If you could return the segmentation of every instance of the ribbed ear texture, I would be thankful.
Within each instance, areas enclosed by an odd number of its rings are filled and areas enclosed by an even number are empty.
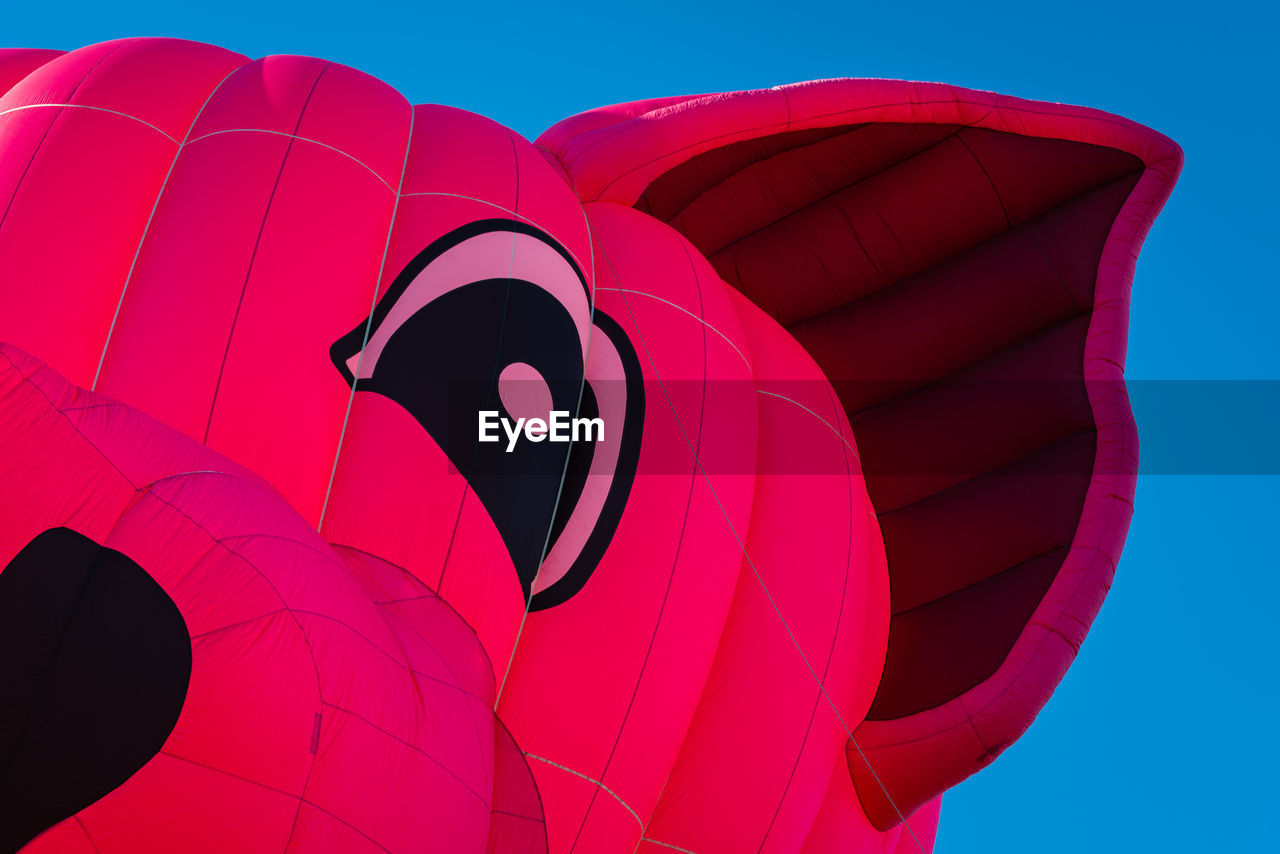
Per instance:
[[[1138,247],[1179,173],[1181,152],[1165,137],[1117,117],[1079,108],[1028,102],[938,85],[846,80],[654,104],[628,105],[574,117],[549,130],[539,141],[559,156],[583,197],[632,205],[681,231],[727,282],[769,313],[808,350],[837,391],[853,429],[888,556],[892,613],[884,672],[867,720],[855,729],[849,764],[863,807],[876,826],[886,828],[992,760],[1027,728],[1069,666],[1111,582],[1131,512],[1138,446],[1122,375],[1129,288]]]

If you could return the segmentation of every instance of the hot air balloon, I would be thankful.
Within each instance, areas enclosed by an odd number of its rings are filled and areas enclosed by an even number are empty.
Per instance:
[[[11,686],[0,709],[0,848],[25,851],[894,852],[931,850],[942,792],[988,764],[1027,729],[1072,661],[1111,582],[1131,513],[1138,445],[1123,382],[1128,293],[1139,246],[1177,178],[1182,154],[1162,135],[1107,113],[932,84],[847,79],[618,105],[568,118],[531,143],[498,123],[448,106],[410,104],[390,86],[348,67],[300,56],[245,57],[216,47],[168,39],[125,39],[70,51],[0,51],[0,522],[0,667]]]

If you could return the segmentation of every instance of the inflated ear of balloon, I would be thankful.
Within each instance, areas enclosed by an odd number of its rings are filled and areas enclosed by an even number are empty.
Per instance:
[[[172,733],[145,732],[41,815],[69,817],[32,842],[32,851],[244,850],[911,851],[931,848],[940,792],[987,764],[1026,729],[1069,665],[1108,588],[1130,515],[1137,443],[1122,380],[1128,293],[1138,247],[1176,178],[1182,155],[1165,137],[1112,115],[931,84],[846,80],[618,105],[567,118],[532,143],[481,116],[406,99],[367,74],[304,56],[251,60],[219,48],[164,39],[127,39],[72,51],[0,51],[1,337],[66,377],[9,348],[1,496],[20,511],[0,524],[6,556],[28,578],[33,555],[86,553],[162,590],[190,633],[191,673]],[[601,418],[603,441],[525,444],[512,453],[477,440],[476,411],[533,416],[548,408]],[[162,730],[182,679],[148,713]],[[157,670],[182,675],[180,654]]]
[[[846,715],[848,765],[861,804],[876,827],[886,828],[992,760],[1025,731],[1067,670],[1109,588],[1131,515],[1138,444],[1123,377],[1130,286],[1140,245],[1177,179],[1183,156],[1172,140],[1132,122],[1093,110],[921,83],[835,79],[757,91],[619,105],[566,119],[537,140],[560,161],[589,213],[628,206],[668,225],[711,263],[713,285],[741,294],[783,326],[832,385],[842,430],[846,417],[886,550],[890,589],[888,641],[871,706]]]

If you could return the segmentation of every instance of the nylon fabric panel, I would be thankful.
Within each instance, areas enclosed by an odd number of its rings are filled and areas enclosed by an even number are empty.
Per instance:
[[[833,188],[854,186],[938,144],[956,132],[954,125],[924,125],[868,124],[785,133],[739,143],[715,154],[713,162],[686,161],[649,189],[638,204],[649,202],[652,195],[682,193],[679,201],[654,210],[654,214],[682,232],[711,258],[744,236],[765,228],[787,216],[831,197]],[[681,192],[688,172],[722,178],[718,181],[697,181],[700,193]]]
[[[618,205],[587,205],[597,256],[597,309],[618,320],[637,351],[644,372],[647,402],[639,469],[625,513],[597,569],[580,592],[565,604],[529,615],[498,710],[524,749],[551,762],[534,762],[534,772],[555,796],[544,797],[552,850],[592,851],[634,848],[663,787],[704,684],[737,577],[739,552],[722,512],[745,528],[750,512],[754,478],[749,470],[713,465],[736,454],[754,456],[755,413],[745,343],[725,290],[709,266],[669,229]],[[722,509],[699,469],[690,445],[705,457]]]
[[[228,79],[208,106],[175,168],[126,298],[98,387],[142,404],[268,478],[308,519],[318,520],[350,392],[328,359],[328,347],[364,309],[374,288],[389,229],[399,172],[389,173],[391,162],[403,163],[410,113],[407,103],[385,85],[349,69],[290,58],[271,58]],[[212,262],[192,271],[192,241],[204,242]],[[189,277],[181,290],[170,286],[175,277]],[[357,125],[342,124],[335,116],[361,119]],[[191,234],[192,220],[207,226]],[[166,365],[158,378],[153,366]]]
[[[860,803],[850,775],[848,762],[844,756],[839,756],[832,771],[828,788],[803,844],[797,850],[803,854],[825,854],[834,850],[850,850],[867,854],[919,854],[921,848],[916,845],[916,839],[920,840],[926,852],[932,850],[928,840],[932,831],[927,815],[923,810],[908,817],[911,834],[903,824],[884,832],[872,825]]]
[[[57,852],[57,854],[93,854],[96,850],[91,839],[87,835],[82,826],[75,821],[70,819],[53,826],[26,847],[25,852],[39,854],[46,854],[46,852]]]
[[[268,57],[241,67],[223,82],[205,107],[173,169],[137,261],[100,374],[96,389],[130,404],[198,441],[205,441],[227,349],[273,199],[298,122],[326,63],[293,57]],[[272,131],[268,133],[239,132],[243,129]]]
[[[794,850],[804,838],[828,788],[831,755],[847,740],[847,728],[865,714],[880,675],[887,618],[888,584],[879,532],[860,476],[851,433],[833,392],[804,350],[760,310],[735,298],[755,365],[761,439],[751,525],[744,530],[745,554],[734,599],[705,691],[645,836],[697,851]],[[805,472],[817,453],[850,472],[846,475]],[[811,665],[826,690],[821,693]],[[841,726],[831,703],[846,723]]]
[[[67,526],[101,543],[131,500],[133,487],[117,472],[96,467],[97,452],[86,444],[76,442],[76,430],[43,396],[44,389],[31,380],[40,364],[14,348],[5,346],[0,347],[0,396],[6,416],[0,426],[5,432],[2,482],[32,485],[47,477],[60,482],[81,479],[85,496],[50,496],[41,501],[7,501],[0,556],[6,566],[28,542],[45,530]],[[64,406],[74,404],[63,388],[63,396],[53,399]],[[44,450],[47,443],[65,449],[55,456]]]
[[[0,264],[5,271],[0,291],[7,307],[0,322],[0,339],[37,353],[78,382],[91,383],[137,245],[181,138],[207,94],[244,58],[219,48],[165,40],[126,40],[74,51],[39,67],[0,98],[0,206]]]
[[[893,850],[893,854],[911,854],[919,851],[921,845],[930,851],[936,842],[938,826],[941,816],[941,795],[923,805],[910,816],[911,827],[914,832],[914,837],[903,829],[898,835],[897,847]]]
[[[1032,235],[1013,232],[994,238],[924,272],[839,309],[799,322],[790,330],[827,370],[842,392],[847,411],[852,415],[927,385],[931,379],[944,378],[991,357],[1043,331],[1087,312],[1092,301],[1092,283],[1097,270],[1072,260],[1074,253],[1045,243],[1047,235],[1066,227],[1079,243],[1099,251],[1107,231],[1107,220],[1080,216],[1081,211],[1121,201],[1128,187],[1111,185],[1045,217]],[[913,338],[888,332],[908,324],[920,337],[936,343],[931,348],[912,346]],[[938,309],[927,314],[911,311],[923,299]]]
[[[528,761],[505,727],[495,718],[497,728],[494,791],[494,813],[491,820],[488,847],[489,854],[544,854],[548,851],[547,836],[541,801]]]
[[[836,307],[952,255],[1004,229],[1008,221],[981,168],[958,137],[948,137],[889,170],[876,173],[844,190],[756,232],[749,241],[736,242],[710,256],[711,262],[752,300],[767,307],[785,326]],[[945,175],[945,190],[938,187],[939,175]],[[931,204],[920,205],[920,198],[930,198]],[[851,230],[860,240],[850,240]]]
[[[449,850],[483,850],[490,837],[489,821],[497,764],[492,672],[474,634],[453,612],[404,570],[361,552],[336,552],[267,485],[219,455],[128,407],[76,388],[20,351],[5,346],[0,374],[0,442],[5,504],[25,509],[6,519],[0,553],[10,554],[38,528],[69,526],[142,566],[178,607],[192,637],[192,675],[187,700],[163,748],[130,779],[73,817],[102,854],[180,850],[274,852],[303,844],[329,851],[356,838],[385,851],[420,851],[424,839],[438,840]],[[505,771],[504,799],[521,804],[536,827],[536,797],[518,775]],[[43,851],[75,836],[64,824],[36,839],[30,850]],[[352,774],[373,762],[377,775]]]
[[[318,523],[351,392],[329,359],[329,348],[366,309],[381,268],[409,135],[410,107],[401,95],[375,79],[340,66],[328,66],[312,92],[273,195],[229,342],[205,442],[269,480],[312,525]]]
[[[64,51],[41,49],[17,48],[2,48],[0,52],[0,96],[4,95],[7,91],[37,68],[62,55]]]

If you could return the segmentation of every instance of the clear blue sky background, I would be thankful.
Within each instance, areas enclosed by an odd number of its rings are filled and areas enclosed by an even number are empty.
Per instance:
[[[440,102],[481,112],[531,137],[561,117],[598,105],[659,95],[751,88],[820,77],[873,76],[942,81],[1032,98],[1090,105],[1132,118],[1174,137],[1187,152],[1184,176],[1143,250],[1135,285],[1128,375],[1141,379],[1280,379],[1276,326],[1280,297],[1276,273],[1277,11],[1264,2],[1073,2],[761,3],[477,2],[390,4],[222,0],[217,3],[7,3],[0,24],[0,41],[13,46],[71,47],[126,35],[171,35],[218,43],[246,54],[302,53],[340,61],[384,78],[416,102]],[[1274,824],[1280,797],[1276,675],[1280,563],[1275,554],[1278,477],[1159,474],[1141,479],[1134,524],[1114,590],[1069,676],[1028,734],[991,767],[946,797],[937,852],[1277,851]],[[1232,447],[1236,466],[1277,471],[1271,443],[1280,412],[1273,386],[1237,385],[1225,412],[1218,396],[1149,394],[1134,400],[1145,447],[1159,449],[1163,471],[1204,466],[1214,447]]]

